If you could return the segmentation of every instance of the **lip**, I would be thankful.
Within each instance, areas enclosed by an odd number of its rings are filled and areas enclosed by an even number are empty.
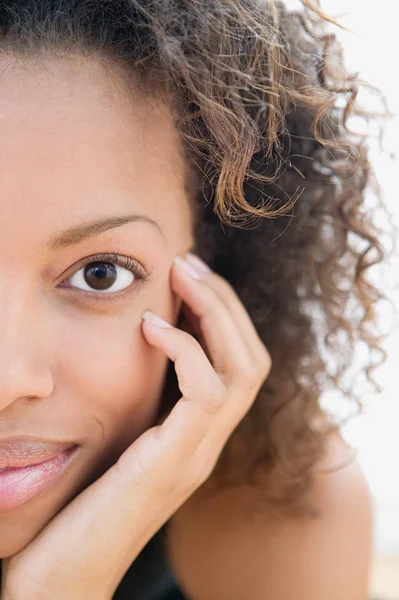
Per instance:
[[[14,436],[3,439],[0,438],[0,473],[7,469],[19,468],[39,464],[48,461],[57,456],[61,453],[77,445],[76,442],[53,440],[28,436]]]
[[[7,468],[0,472],[0,512],[9,510],[22,505],[38,495],[45,490],[56,483],[76,454],[79,446],[75,445],[66,449],[48,460],[22,467],[16,468]]]

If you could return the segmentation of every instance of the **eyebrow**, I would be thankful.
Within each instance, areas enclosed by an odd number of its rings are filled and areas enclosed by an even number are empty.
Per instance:
[[[149,223],[157,228],[164,238],[164,233],[156,221],[142,214],[129,214],[127,215],[120,215],[99,219],[76,226],[71,227],[59,232],[50,238],[46,246],[51,250],[55,250],[77,244],[89,237],[98,235],[112,228],[116,228],[131,222],[144,222]]]

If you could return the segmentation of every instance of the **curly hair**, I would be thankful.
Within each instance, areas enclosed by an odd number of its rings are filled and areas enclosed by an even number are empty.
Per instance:
[[[346,71],[340,43],[330,29],[331,24],[343,27],[322,11],[318,2],[302,0],[298,9],[289,11],[282,1],[272,0],[3,0],[0,6],[0,50],[19,56],[51,56],[78,52],[126,66],[141,92],[159,96],[170,108],[170,114],[182,142],[183,156],[190,168],[189,196],[195,215],[195,251],[236,289],[272,359],[272,368],[253,405],[228,440],[211,476],[219,485],[252,484],[270,503],[293,507],[311,486],[313,466],[323,453],[327,435],[341,425],[322,405],[322,395],[333,388],[359,408],[362,404],[352,382],[346,388],[343,381],[360,344],[366,344],[370,356],[364,372],[369,385],[381,392],[371,373],[386,358],[375,310],[384,293],[366,279],[366,270],[388,258],[381,240],[389,228],[381,229],[365,199],[372,190],[380,210],[389,215],[368,157],[368,137],[349,130],[348,119],[352,114],[367,121],[382,115],[364,111],[356,97],[360,88],[376,89]],[[163,412],[176,400],[177,379],[170,364],[163,393]]]

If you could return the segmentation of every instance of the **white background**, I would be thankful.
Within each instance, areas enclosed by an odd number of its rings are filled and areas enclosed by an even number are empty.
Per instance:
[[[399,39],[398,23],[395,8],[399,8],[395,0],[321,0],[321,6],[330,16],[334,16],[354,33],[344,32],[331,24],[331,29],[343,43],[346,66],[352,71],[359,72],[359,77],[381,88],[387,98],[389,108],[395,115],[388,123],[384,143],[385,149],[396,154],[392,160],[386,152],[381,152],[376,144],[371,143],[370,158],[385,194],[385,199],[396,223],[399,224],[399,205],[397,195],[399,163],[395,146],[399,137],[399,97],[398,43]],[[386,363],[374,373],[383,390],[381,394],[366,398],[366,415],[356,418],[344,431],[344,435],[358,450],[358,458],[365,472],[375,499],[376,508],[375,541],[377,555],[399,555],[399,471],[397,467],[399,456],[399,395],[397,381],[399,370],[399,330],[396,319],[384,347],[390,353]],[[384,289],[399,308],[399,292],[396,286],[399,270],[397,258],[390,263],[388,287]],[[382,319],[392,320],[392,313],[385,304]],[[298,2],[286,0],[288,5],[297,6]]]

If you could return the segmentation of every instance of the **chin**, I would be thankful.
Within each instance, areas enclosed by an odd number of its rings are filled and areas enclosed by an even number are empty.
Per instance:
[[[35,536],[29,537],[21,533],[21,535],[12,540],[6,540],[2,539],[0,542],[0,559],[3,559],[11,557],[20,552],[30,543]]]

